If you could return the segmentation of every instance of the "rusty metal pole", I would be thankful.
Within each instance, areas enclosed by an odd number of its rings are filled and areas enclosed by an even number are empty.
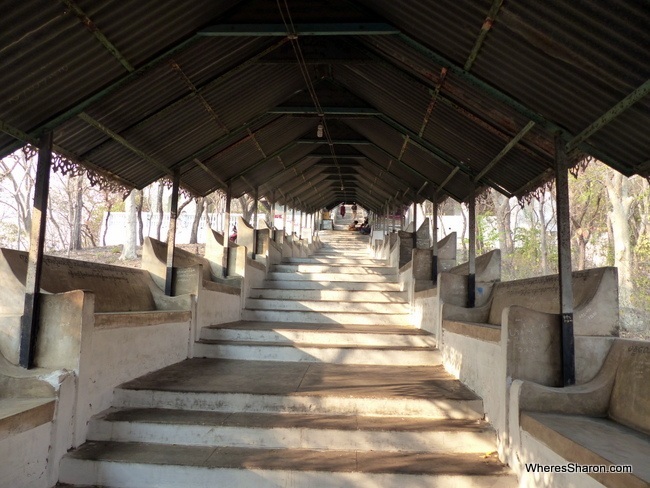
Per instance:
[[[468,294],[468,307],[472,309],[475,305],[475,297],[476,293],[475,286],[475,281],[476,241],[476,209],[475,182],[470,179],[469,190],[469,198],[468,202],[469,206],[469,248],[468,265],[469,269],[468,274],[468,286],[467,290]]]
[[[570,222],[568,178],[569,166],[565,146],[560,134],[555,134],[556,205],[557,210],[559,286],[562,346],[562,360],[563,382],[564,386],[569,386],[575,384],[575,355],[573,317],[573,301]]]
[[[433,237],[432,248],[433,252],[432,263],[432,278],[434,282],[437,282],[438,266],[438,243],[437,239],[438,233],[438,195],[437,190],[434,195],[433,206],[433,216],[432,214],[433,224],[432,228],[433,230]]]
[[[413,231],[412,235],[413,245],[413,249],[417,249],[417,202],[413,201]]]
[[[253,240],[252,259],[254,260],[256,255],[258,251],[257,234],[258,218],[259,193],[259,186],[255,187],[254,195],[253,218]]]
[[[170,220],[168,232],[167,245],[166,273],[165,286],[165,294],[171,297],[174,293],[173,285],[174,279],[174,257],[176,230],[177,218],[178,201],[180,177],[180,172],[178,169],[174,171],[172,189],[170,213]]]
[[[34,363],[40,313],[40,284],[45,240],[51,159],[53,138],[52,133],[48,132],[42,136],[39,145],[37,168],[34,186],[34,201],[31,225],[30,240],[25,287],[24,309],[21,321],[21,337],[19,359],[20,366],[28,369],[33,367]]]
[[[230,244],[230,227],[231,209],[232,189],[232,185],[233,184],[229,183],[227,188],[226,197],[226,204],[224,220],[223,241],[224,252],[223,261],[223,273],[224,277],[228,277],[228,270],[230,258],[229,254]]]
[[[287,205],[286,200],[283,207],[283,227],[282,229],[284,237],[283,238],[283,243],[285,240],[285,238],[287,234],[286,232],[287,222]]]

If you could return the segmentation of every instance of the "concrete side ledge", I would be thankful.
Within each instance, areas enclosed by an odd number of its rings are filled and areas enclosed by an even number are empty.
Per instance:
[[[443,329],[446,331],[484,341],[500,343],[501,337],[501,327],[482,323],[467,322],[448,320],[443,320]]]
[[[124,328],[158,325],[168,323],[186,323],[190,321],[192,316],[192,311],[152,311],[148,312],[122,313],[95,313],[95,329]]]
[[[218,292],[233,295],[241,295],[241,288],[236,286],[230,285],[204,280],[203,283],[203,288],[210,291]],[[241,284],[238,282],[239,286]]]
[[[0,398],[0,440],[22,433],[52,421],[54,417],[55,407],[55,400],[52,398]]]

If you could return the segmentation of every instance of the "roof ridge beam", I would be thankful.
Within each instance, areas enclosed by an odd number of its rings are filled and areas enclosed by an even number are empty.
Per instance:
[[[303,36],[336,36],[391,35],[398,34],[400,30],[387,23],[300,23],[293,24],[294,30],[290,35]],[[207,27],[198,32],[198,36],[213,37],[241,37],[288,36],[287,25],[279,24],[220,24]]]

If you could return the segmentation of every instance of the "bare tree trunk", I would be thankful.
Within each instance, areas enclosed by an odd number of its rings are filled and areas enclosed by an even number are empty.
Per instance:
[[[205,199],[202,197],[198,197],[195,199],[196,203],[196,208],[192,225],[189,244],[197,244],[197,239],[198,229],[204,209],[205,205]]]
[[[137,258],[136,250],[137,228],[137,215],[135,199],[135,194],[137,190],[134,190],[130,192],[125,201],[126,224],[125,233],[125,239],[122,253],[119,259],[122,260],[131,260]]]
[[[631,208],[634,198],[629,195],[629,180],[621,174],[608,168],[608,177],[604,178],[604,182],[610,201],[611,209],[608,215],[611,223],[614,245],[614,257],[615,265],[618,269],[619,291],[619,299],[622,306],[629,307],[632,287],[632,254],[630,238],[629,220]]]
[[[156,199],[156,204],[157,220],[156,231],[155,235],[157,240],[161,240],[161,229],[163,221],[163,196],[164,186],[161,180],[158,183]]]
[[[142,216],[143,200],[144,196],[142,190],[137,190],[136,197],[136,209],[138,225],[138,245],[140,245],[144,242],[143,229],[143,221]]]
[[[510,222],[510,216],[511,212],[509,199],[495,190],[491,190],[491,195],[495,209],[499,238],[499,246],[502,251],[502,257],[512,254],[513,246],[512,232]]]
[[[109,223],[110,214],[111,214],[112,205],[109,205],[106,212],[106,217],[104,227],[104,231],[102,237],[102,246],[106,247],[106,237],[108,229]]]
[[[549,274],[548,257],[548,248],[546,230],[547,232],[547,225],[545,213],[545,196],[546,198],[545,192],[540,196],[539,203],[540,237],[541,257],[541,271],[543,276]]]
[[[74,203],[70,202],[72,213],[72,222],[70,243],[69,250],[77,250],[81,249],[81,225],[83,205],[83,177],[82,175],[70,179],[73,180],[74,192],[74,196],[75,198]]]

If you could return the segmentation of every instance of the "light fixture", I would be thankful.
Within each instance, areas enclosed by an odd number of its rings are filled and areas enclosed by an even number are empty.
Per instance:
[[[322,138],[323,136],[323,124],[318,124],[317,129],[317,136],[318,138]]]

